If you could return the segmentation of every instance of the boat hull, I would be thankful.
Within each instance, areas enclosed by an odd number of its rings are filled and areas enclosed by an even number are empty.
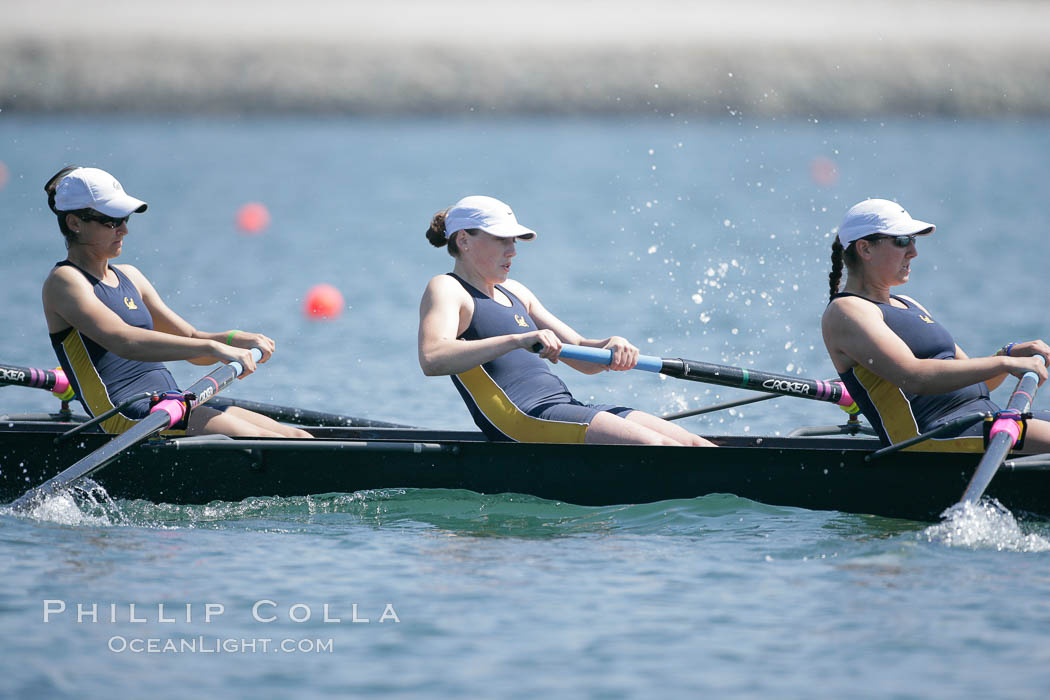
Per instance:
[[[719,450],[669,447],[492,443],[481,440],[479,434],[442,431],[362,428],[315,428],[319,440],[163,440],[140,445],[93,476],[112,497],[178,504],[236,501],[255,496],[295,496],[394,488],[465,489],[481,493],[520,493],[581,505],[640,503],[727,493],[768,504],[932,521],[960,498],[980,456],[942,453],[900,453],[873,463],[864,461],[878,443],[868,438],[711,438],[722,445]],[[44,422],[0,425],[0,499],[7,503],[106,442],[105,435],[84,434],[57,448],[52,442],[63,426]],[[1050,492],[1045,471],[1001,472],[987,492],[1015,512],[1050,516]]]

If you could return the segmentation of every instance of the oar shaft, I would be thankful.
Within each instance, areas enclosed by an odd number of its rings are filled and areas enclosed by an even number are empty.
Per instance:
[[[684,359],[664,359],[663,374],[689,380],[745,389],[805,398],[848,406],[852,405],[853,401],[841,383],[783,375],[737,367],[720,365]]]
[[[668,421],[696,416],[760,402],[776,399],[777,395],[767,394],[766,395],[754,396],[695,409],[659,416]]]
[[[59,474],[29,491],[11,504],[11,508],[16,511],[24,510],[28,506],[67,487],[78,480],[88,476],[107,465],[115,459],[124,451],[171,426],[170,415],[163,409],[151,413],[128,431],[114,438],[97,450],[84,457]]]
[[[996,474],[1001,464],[1018,439],[1020,431],[1019,422],[1009,418],[999,418],[993,424],[990,430],[989,444],[962,497],[961,502],[974,503],[980,499]],[[1019,416],[1029,411],[1038,387],[1039,376],[1034,372],[1025,372],[1010,398],[1004,411]]]
[[[147,416],[134,426],[41,485],[28,491],[10,505],[12,509],[18,511],[23,510],[39,500],[64,488],[78,480],[86,477],[110,463],[126,450],[177,424],[185,414],[186,406],[181,400],[165,399],[158,402]],[[216,369],[193,384],[186,392],[194,396],[189,400],[189,409],[203,404],[229,384],[244,371],[239,362],[231,362]],[[261,359],[261,352],[253,348],[252,353],[256,360]]]
[[[683,359],[660,358],[654,356],[640,355],[635,369],[659,373],[677,378],[774,394],[793,396],[834,403],[847,408],[855,403],[841,383],[809,379]],[[571,345],[563,345],[559,358],[592,362],[606,365],[611,363],[612,354],[611,350]]]
[[[212,401],[213,405],[222,405],[239,407],[274,419],[299,425],[312,426],[380,427],[402,428],[413,427],[405,425],[373,420],[352,416],[271,404],[242,399],[220,396]]]

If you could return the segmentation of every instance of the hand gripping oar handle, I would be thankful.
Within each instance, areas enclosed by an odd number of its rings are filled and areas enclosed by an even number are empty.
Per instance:
[[[1038,374],[1030,371],[1025,373],[1019,381],[1005,408],[993,423],[989,433],[989,442],[984,454],[960,501],[964,503],[974,503],[980,499],[994,477],[1003,461],[1020,436],[1021,427],[1019,421],[1023,414],[1029,413],[1039,382]]]
[[[841,383],[795,377],[677,358],[661,358],[653,356],[640,355],[635,369],[658,373],[682,379],[789,396],[793,396],[834,403],[854,414],[859,410],[846,389]],[[585,361],[601,364],[610,364],[612,360],[612,350],[564,344],[558,358]]]
[[[166,430],[179,423],[187,412],[199,405],[205,403],[243,373],[244,369],[238,361],[231,361],[202,378],[192,385],[185,391],[186,401],[167,397],[157,402],[151,409],[150,415],[162,411],[168,415],[169,421],[161,430]],[[262,355],[260,350],[253,348],[250,352],[257,363]]]
[[[68,379],[62,369],[45,370],[0,364],[0,385],[9,384],[42,389],[50,391],[60,398],[68,400],[73,398]]]
[[[95,472],[113,461],[123,452],[137,444],[177,424],[188,411],[206,402],[243,373],[244,369],[240,362],[233,361],[216,369],[190,386],[186,393],[186,401],[172,398],[159,401],[151,409],[151,413],[130,429],[114,438],[97,450],[89,454],[46,482],[28,491],[10,505],[13,510],[22,511],[44,498]],[[251,350],[254,360],[260,361],[262,354],[257,348]]]

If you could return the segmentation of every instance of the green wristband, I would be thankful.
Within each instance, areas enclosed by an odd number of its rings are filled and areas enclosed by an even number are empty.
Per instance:
[[[239,330],[231,330],[228,334],[226,338],[226,345],[232,345],[232,341],[236,333],[243,332]]]

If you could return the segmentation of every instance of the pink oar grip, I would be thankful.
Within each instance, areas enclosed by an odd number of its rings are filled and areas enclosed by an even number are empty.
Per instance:
[[[989,439],[993,438],[997,433],[1004,432],[1008,433],[1011,437],[1011,445],[1016,444],[1020,436],[1021,429],[1019,421],[1007,418],[999,418],[993,424],[990,430]]]
[[[168,414],[170,419],[169,423],[169,427],[178,423],[181,421],[186,412],[185,402],[172,399],[165,399],[160,401],[150,409],[150,413],[162,410]]]
[[[70,386],[68,379],[62,369],[57,368],[52,372],[54,372],[56,379],[52,392],[57,395],[64,395]]]
[[[845,385],[840,383],[842,394],[840,398],[837,403],[841,406],[846,407],[850,407],[855,403],[848,391]]]

